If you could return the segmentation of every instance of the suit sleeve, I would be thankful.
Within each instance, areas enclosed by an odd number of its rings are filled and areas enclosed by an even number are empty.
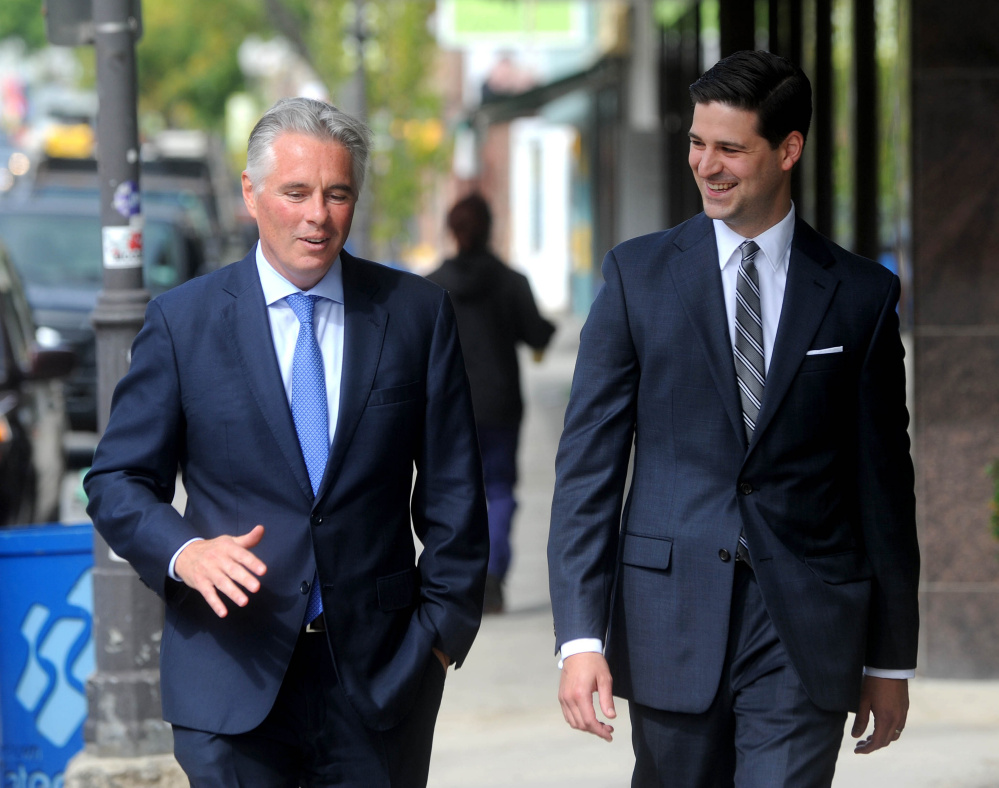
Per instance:
[[[442,292],[429,355],[425,420],[422,447],[417,460],[412,505],[413,528],[424,547],[419,559],[423,600],[418,613],[426,626],[437,633],[436,646],[460,666],[469,650],[480,623],[489,546],[486,507],[481,465],[470,394],[459,344],[455,317],[447,294]]]
[[[913,669],[916,664],[918,621],[917,593],[920,562],[916,531],[913,465],[909,454],[908,417],[905,402],[905,383],[904,354],[895,307],[899,297],[899,280],[894,276],[861,370],[858,417],[858,483],[860,514],[866,549],[874,571],[873,593],[870,614],[866,665],[873,668],[890,669]]]
[[[605,258],[602,269],[605,281],[593,304],[582,331],[565,424],[556,459],[556,480],[548,547],[550,586],[555,624],[556,646],[578,638],[605,639],[616,566],[622,502],[634,435],[640,368],[629,325],[628,306],[617,260],[612,250]]]
[[[183,419],[179,394],[179,383],[170,334],[160,307],[153,301],[148,307],[144,324],[133,344],[131,367],[116,388],[112,402],[109,424],[97,448],[93,464],[84,481],[88,502],[87,510],[97,530],[116,554],[129,562],[146,584],[162,597],[166,595],[169,563],[176,550],[188,540],[198,536],[171,505],[175,490],[179,459],[182,452]]]

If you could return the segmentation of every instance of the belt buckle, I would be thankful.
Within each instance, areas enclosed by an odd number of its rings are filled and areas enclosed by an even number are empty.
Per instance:
[[[321,614],[306,625],[305,630],[306,633],[324,633],[326,630],[324,616]]]

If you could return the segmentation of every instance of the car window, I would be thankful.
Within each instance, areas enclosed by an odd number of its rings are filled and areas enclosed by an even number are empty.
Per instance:
[[[0,239],[7,247],[22,279],[28,286],[47,287],[99,289],[103,281],[101,238],[99,218],[90,216],[61,216],[55,217],[13,213],[0,215]],[[143,261],[145,286],[156,296],[191,276],[184,238],[173,224],[156,220],[146,220],[143,234]]]

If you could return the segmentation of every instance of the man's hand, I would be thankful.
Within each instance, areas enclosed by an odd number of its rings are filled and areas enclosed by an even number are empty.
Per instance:
[[[854,738],[860,738],[867,729],[870,715],[874,714],[874,728],[872,734],[855,744],[855,754],[868,754],[882,748],[899,739],[905,726],[909,705],[907,680],[865,676],[862,685],[860,703],[851,733]]]
[[[558,696],[565,719],[572,728],[592,733],[608,741],[612,740],[613,727],[597,719],[593,703],[593,693],[597,691],[600,708],[607,718],[614,719],[616,715],[612,692],[612,679],[608,665],[603,655],[595,652],[583,652],[564,658]]]
[[[212,539],[191,542],[177,557],[174,566],[175,573],[185,584],[201,593],[214,612],[222,619],[227,615],[226,603],[219,597],[220,591],[239,607],[245,607],[250,600],[246,592],[256,593],[260,588],[259,577],[265,574],[266,566],[250,550],[262,541],[264,527],[258,524],[246,535],[235,537],[225,535]]]

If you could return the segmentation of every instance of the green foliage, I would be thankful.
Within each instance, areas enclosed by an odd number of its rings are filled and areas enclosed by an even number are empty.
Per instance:
[[[44,20],[41,9],[43,0],[1,0],[0,5],[0,39],[12,36],[20,37],[26,44],[29,50],[37,49],[47,45]]]
[[[266,32],[267,26],[257,3],[252,0],[218,0],[212,3],[201,0],[171,0],[171,2],[143,3],[143,33],[136,50],[139,85],[139,110],[142,115],[158,114],[169,127],[219,129],[222,123],[226,99],[233,92],[244,89],[244,82],[237,60],[238,46],[248,34]]]
[[[281,34],[313,69],[338,104],[341,92],[356,70],[359,58],[351,30],[355,0],[173,0],[143,3],[143,35],[136,48],[139,89],[139,112],[145,132],[164,127],[222,130],[227,99],[232,93],[249,89],[237,62],[239,46],[253,33],[266,40]],[[368,120],[377,135],[367,187],[372,191],[372,235],[380,254],[393,256],[406,241],[411,218],[415,215],[430,175],[447,165],[448,148],[440,119],[441,99],[431,84],[436,45],[428,24],[435,5],[434,0],[366,0],[368,36],[363,57]],[[0,38],[16,33],[33,49],[46,44],[40,0],[0,0]],[[92,83],[94,54],[91,46],[76,50]]]
[[[993,494],[990,503],[990,529],[993,537],[999,541],[999,459],[988,464],[985,469],[986,475],[993,481]]]

